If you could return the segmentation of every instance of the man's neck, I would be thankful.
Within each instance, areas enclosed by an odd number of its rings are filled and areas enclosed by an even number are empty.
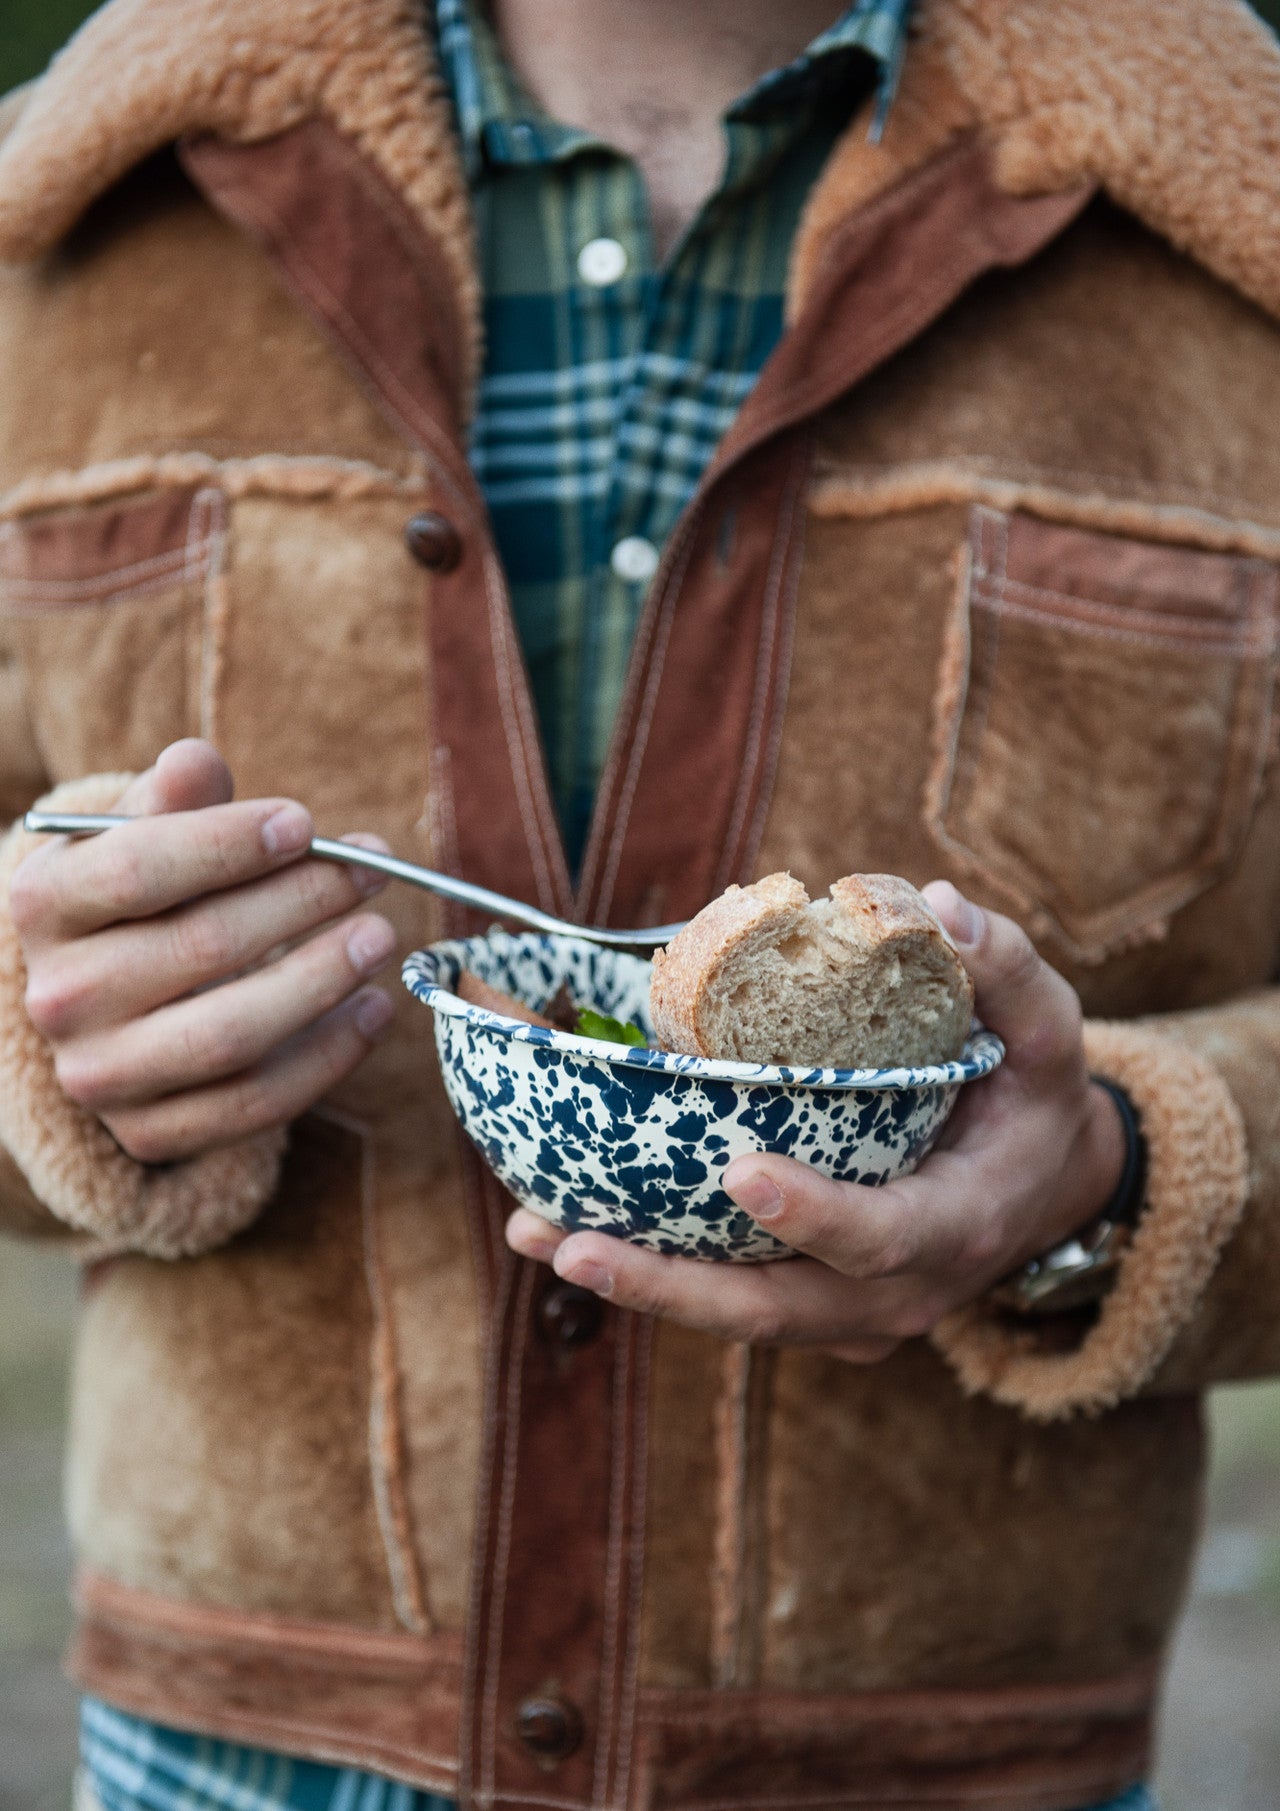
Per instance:
[[[533,97],[555,118],[588,131],[634,159],[646,182],[658,255],[664,255],[720,180],[725,153],[720,120],[730,103],[768,71],[791,60],[844,10],[847,0],[492,0],[492,17],[505,53]]]

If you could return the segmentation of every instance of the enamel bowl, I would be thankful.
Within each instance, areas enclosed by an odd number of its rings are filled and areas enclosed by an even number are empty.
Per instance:
[[[513,1197],[558,1226],[599,1230],[663,1252],[716,1260],[762,1261],[792,1254],[736,1207],[718,1182],[733,1157],[762,1150],[788,1155],[838,1178],[880,1184],[913,1170],[936,1139],[963,1084],[988,1075],[1004,1056],[1000,1039],[976,1026],[959,1060],[930,1067],[871,1070],[809,1069],[711,1060],[607,1043],[538,1027],[467,1004],[453,992],[461,969],[539,1010],[566,984],[573,1001],[624,1021],[635,1019],[649,1034],[649,962],[572,939],[495,931],[484,937],[435,944],[408,957],[402,975],[412,994],[432,1008],[445,1088],[461,1124]]]

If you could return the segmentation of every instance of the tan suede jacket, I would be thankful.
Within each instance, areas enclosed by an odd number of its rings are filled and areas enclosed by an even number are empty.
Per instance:
[[[0,176],[0,783],[8,819],[41,793],[105,807],[170,738],[200,732],[226,751],[242,792],[296,793],[328,832],[374,829],[404,853],[594,920],[650,922],[686,914],[728,882],[787,866],[813,890],[854,869],[948,876],[1021,921],[1085,997],[1092,1064],[1130,1089],[1151,1140],[1149,1209],[1102,1310],[1028,1332],[977,1306],[869,1370],[803,1351],[736,1348],[584,1303],[502,1246],[503,1196],[458,1135],[434,1072],[428,1016],[406,997],[393,1039],[291,1137],[144,1172],[62,1096],[26,1012],[13,927],[0,919],[0,1218],[89,1260],[72,1420],[69,1509],[81,1563],[75,1677],[118,1704],[178,1725],[368,1767],[487,1806],[574,1811],[777,1811],[974,1806],[1046,1811],[1107,1797],[1147,1769],[1158,1678],[1197,1532],[1203,1386],[1280,1367],[1280,806],[1273,711],[1280,560],[1280,55],[1238,0],[928,0],[884,144],[853,127],[813,193],[793,254],[788,331],[673,538],[644,617],[580,888],[572,896],[500,568],[463,447],[480,334],[465,187],[414,0],[112,0],[35,88],[9,102]],[[408,948],[455,922],[406,891],[389,904]],[[445,519],[409,551],[404,526],[424,511]],[[2,851],[6,879],[29,845],[16,829]]]

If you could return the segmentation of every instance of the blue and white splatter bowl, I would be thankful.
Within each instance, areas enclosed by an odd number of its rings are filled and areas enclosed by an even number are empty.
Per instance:
[[[648,1010],[649,962],[569,938],[495,931],[484,937],[435,944],[407,958],[402,977],[412,993],[432,1008],[445,1088],[463,1127],[506,1187],[520,1202],[560,1227],[600,1230],[661,1252],[714,1260],[764,1261],[792,1253],[735,1206],[718,1181],[726,1165],[740,1155],[766,1150],[796,1158],[836,1177],[876,1185],[912,1171],[935,1141],[963,1084],[989,1074],[1002,1060],[1003,1046],[995,1035],[976,1028],[958,1061],[928,1067],[875,1070],[810,1069],[719,1061],[603,1042],[536,1026],[466,1003],[453,991],[462,969],[539,1011],[565,985],[575,1003],[652,1031]]]

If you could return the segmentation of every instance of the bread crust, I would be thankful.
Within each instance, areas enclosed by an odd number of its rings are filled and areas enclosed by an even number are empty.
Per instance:
[[[733,886],[702,910],[654,960],[649,1007],[659,1044],[670,1050],[707,1057],[726,1056],[708,1035],[709,1007],[726,963],[750,943],[775,945],[806,929],[827,902],[811,902],[805,887],[788,873],[778,872],[744,888]],[[942,959],[961,1044],[973,1011],[973,984],[947,931],[914,885],[895,875],[848,875],[831,885],[829,912],[836,918],[855,956],[860,949],[870,960],[892,950],[908,968],[920,968],[924,961]]]
[[[810,902],[806,888],[787,872],[776,872],[745,888],[733,885],[699,912],[665,949],[654,953],[649,1010],[660,1047],[685,1054],[711,1056],[705,1033],[706,1007],[712,982],[728,956],[744,942],[771,928],[779,940],[799,928]]]

